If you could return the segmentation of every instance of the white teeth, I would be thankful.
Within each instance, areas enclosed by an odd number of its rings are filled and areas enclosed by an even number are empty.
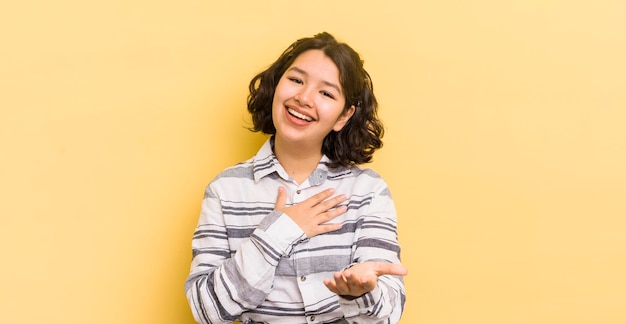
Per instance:
[[[300,119],[302,119],[308,122],[311,122],[313,119],[310,117],[300,113],[290,108],[288,108],[288,112],[292,115]]]

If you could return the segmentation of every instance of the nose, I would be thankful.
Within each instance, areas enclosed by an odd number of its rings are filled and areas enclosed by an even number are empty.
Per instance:
[[[295,96],[294,98],[298,104],[302,106],[310,107],[312,106],[312,102],[310,90],[306,88],[302,88]]]

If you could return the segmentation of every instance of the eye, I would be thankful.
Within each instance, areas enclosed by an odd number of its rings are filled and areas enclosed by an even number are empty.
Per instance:
[[[289,80],[297,84],[303,84],[302,80],[299,79],[294,77],[288,77],[288,81]]]
[[[321,93],[322,95],[332,99],[336,99],[335,98],[330,92],[325,91],[321,91]]]

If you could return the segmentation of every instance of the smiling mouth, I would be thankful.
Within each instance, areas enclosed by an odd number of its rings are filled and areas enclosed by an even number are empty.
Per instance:
[[[310,117],[300,113],[290,108],[287,109],[287,110],[289,114],[299,119],[309,122],[313,121],[313,118]]]

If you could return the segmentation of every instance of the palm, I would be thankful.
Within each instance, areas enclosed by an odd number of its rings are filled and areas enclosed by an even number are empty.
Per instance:
[[[403,276],[408,273],[407,269],[400,264],[394,264],[383,262],[375,262],[369,261],[356,264],[348,269],[334,274],[332,279],[328,278],[324,280],[324,284],[328,287],[328,289],[339,295],[348,296],[360,296],[368,292],[373,290],[376,286],[379,276],[384,275],[390,275]]]

